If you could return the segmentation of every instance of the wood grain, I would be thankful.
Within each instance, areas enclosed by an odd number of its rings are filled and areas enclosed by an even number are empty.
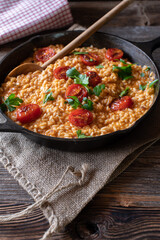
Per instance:
[[[160,163],[160,141],[159,141],[138,157],[132,165],[113,181],[105,186],[79,215],[62,233],[56,234],[49,239],[60,240],[78,240],[82,239],[89,240],[95,239],[104,240],[160,240],[160,187],[159,183]],[[100,30],[120,36],[133,41],[146,41],[158,37],[160,33],[160,26],[159,15],[160,5],[159,1],[145,1],[145,8],[152,26],[143,27],[145,18],[142,22],[141,17],[137,11],[137,6],[134,6],[133,9],[129,9],[110,23],[109,25],[106,25]],[[6,223],[0,226],[0,240],[38,240],[43,234],[48,227],[48,223],[44,217],[40,209],[36,209],[33,213],[26,218],[10,223]],[[27,194],[0,164],[0,214],[4,214],[16,212],[21,210],[33,203],[33,199]],[[81,1],[82,2],[71,2],[71,7],[77,22],[82,24],[86,24],[86,18],[88,25],[104,14],[104,12],[116,3],[116,1],[108,1],[98,4],[95,2],[90,3]],[[25,40],[20,40],[0,47],[0,59],[11,49]],[[157,49],[153,54],[155,62],[160,66],[160,49]],[[83,11],[83,18],[79,18]]]

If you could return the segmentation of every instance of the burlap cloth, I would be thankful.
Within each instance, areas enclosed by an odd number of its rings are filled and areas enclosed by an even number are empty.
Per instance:
[[[21,134],[9,133],[0,133],[0,159],[4,166],[9,172],[19,183],[34,199],[36,204],[25,211],[16,215],[16,217],[27,214],[32,211],[33,208],[39,206],[48,220],[51,226],[41,239],[46,239],[51,233],[60,231],[65,226],[72,221],[85,206],[103,186],[124,170],[137,156],[156,141],[160,138],[160,97],[154,109],[134,130],[124,137],[115,142],[110,145],[106,144],[105,148],[88,152],[82,153],[66,152],[54,149],[50,149],[37,144],[29,140]],[[15,215],[6,217],[0,216],[0,222],[8,221],[14,219]]]

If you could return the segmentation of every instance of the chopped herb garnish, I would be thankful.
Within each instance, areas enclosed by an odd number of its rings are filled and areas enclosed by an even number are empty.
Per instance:
[[[86,97],[84,98],[83,99],[84,104],[82,104],[76,96],[69,96],[68,100],[67,98],[65,103],[69,103],[74,109],[77,109],[77,107],[81,107],[81,108],[89,110],[93,110],[93,102],[87,98]]]
[[[91,58],[88,60],[91,62],[95,61]]]
[[[72,53],[75,55],[81,55],[88,54],[88,52],[80,52],[76,51]]]
[[[92,110],[93,110],[93,102],[87,98],[85,98],[87,97],[83,98],[84,103],[85,102],[82,106],[83,109]]]
[[[141,85],[140,83],[139,88],[139,89],[143,91],[146,89],[148,83],[145,85]]]
[[[78,77],[80,73],[79,73],[75,67],[74,67],[72,68],[71,68],[66,71],[66,75],[71,78],[74,78],[76,75]]]
[[[100,84],[102,85],[97,85],[97,86],[93,88],[93,94],[96,94],[94,95],[99,96],[103,89],[105,89],[105,84]]]
[[[68,77],[73,78],[75,83],[78,84],[80,84],[84,86],[87,90],[88,91],[89,91],[88,87],[89,81],[89,76],[88,78],[86,74],[79,74],[81,73],[77,71],[76,68],[72,67],[74,68],[72,68],[68,70],[67,71],[66,73]]]
[[[52,91],[51,93],[51,88],[47,90],[43,101],[44,104],[49,101],[53,101],[54,100],[53,95]],[[50,93],[49,94],[49,92],[50,92]],[[47,95],[47,93],[48,93],[48,94]]]
[[[101,69],[105,67],[104,66],[100,64],[101,65],[96,66],[97,69]]]
[[[146,71],[150,71],[151,68],[149,66],[144,70]]]
[[[5,101],[3,97],[3,100],[4,102],[0,105],[0,109],[3,111],[6,111],[7,109],[11,112],[15,110],[16,108],[16,106],[20,106],[20,103],[24,102],[23,101],[23,100],[17,97],[15,97],[15,93],[14,95],[13,93],[9,95],[9,96]]]
[[[119,96],[122,97],[127,95],[130,89],[129,87],[125,87],[127,88],[125,90],[121,92]]]
[[[145,75],[142,71],[141,76],[142,77],[146,76]]]
[[[82,105],[78,98],[75,96],[69,96],[69,98],[67,98],[65,103],[67,103],[67,102],[75,109],[77,109],[77,107]]]
[[[113,68],[113,72],[114,70],[118,70],[118,75],[122,80],[126,80],[132,78],[133,77],[132,74],[132,67],[131,69],[132,64],[129,64],[129,65],[121,67],[115,66],[114,64]]]
[[[128,64],[122,59],[119,60],[119,61],[125,64]]]
[[[87,138],[91,136],[87,136],[80,131],[82,130],[79,130],[75,133],[77,133],[78,138]]]
[[[158,79],[157,79],[153,81],[149,84],[149,88],[154,87],[155,83],[158,82]]]

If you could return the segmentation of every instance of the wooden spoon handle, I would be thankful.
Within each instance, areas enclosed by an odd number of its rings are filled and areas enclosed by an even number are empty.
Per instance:
[[[123,0],[116,6],[97,21],[86,30],[77,37],[67,45],[59,52],[42,65],[43,70],[44,69],[51,63],[57,60],[58,59],[63,57],[69,53],[75,48],[79,46],[84,42],[107,22],[113,18],[114,16],[120,12],[135,0]]]

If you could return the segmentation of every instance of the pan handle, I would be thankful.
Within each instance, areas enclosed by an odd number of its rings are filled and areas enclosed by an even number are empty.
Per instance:
[[[160,37],[159,37],[155,39],[147,42],[132,42],[132,43],[141,49],[145,52],[146,52],[149,57],[153,59],[152,54],[152,53],[156,48],[160,47]]]
[[[0,132],[10,132],[21,133],[22,131],[23,130],[19,129],[19,127],[13,123],[12,122],[12,121],[7,119],[6,117],[5,119],[6,121],[2,123],[0,123]],[[0,114],[1,116],[1,112]]]

